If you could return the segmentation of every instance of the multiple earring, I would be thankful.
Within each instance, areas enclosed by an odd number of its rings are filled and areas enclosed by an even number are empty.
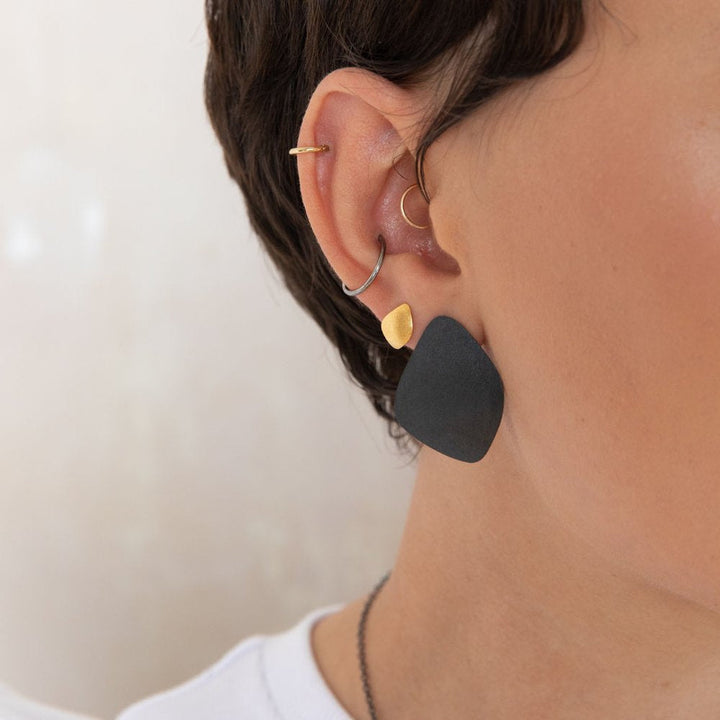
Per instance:
[[[449,457],[469,463],[480,461],[489,450],[501,422],[504,405],[504,387],[497,368],[481,346],[464,326],[453,318],[441,315],[431,320],[419,339],[399,380],[395,398],[395,417],[398,423],[420,442]],[[388,313],[381,322],[382,333],[392,348],[399,349],[409,342],[413,333],[413,320],[410,305],[403,303]],[[378,260],[369,278],[357,290],[350,290],[342,283],[344,293],[354,297],[367,289],[377,276],[384,260],[386,245],[382,235],[377,236],[381,247]],[[405,197],[417,184],[405,189],[400,201],[401,214],[408,224],[419,229],[428,228],[416,224],[408,218],[404,206]],[[290,154],[329,151],[327,145],[292,148]]]

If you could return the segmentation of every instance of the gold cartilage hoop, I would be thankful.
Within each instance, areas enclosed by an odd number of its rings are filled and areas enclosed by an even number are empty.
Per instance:
[[[330,149],[328,145],[324,144],[319,146],[303,146],[291,148],[289,151],[289,155],[296,155],[308,153],[328,151]]]
[[[429,225],[421,225],[417,224],[410,219],[407,214],[404,205],[405,199],[409,192],[415,187],[419,187],[417,183],[416,183],[409,186],[404,192],[401,197],[400,202],[400,207],[401,213],[406,222],[410,225],[416,228],[421,229],[425,229],[431,226]]]

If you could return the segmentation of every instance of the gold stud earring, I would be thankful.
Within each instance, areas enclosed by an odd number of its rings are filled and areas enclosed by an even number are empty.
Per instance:
[[[399,349],[408,343],[413,333],[413,320],[410,307],[407,303],[403,303],[386,315],[382,320],[381,327],[384,336],[389,344],[395,349]]]
[[[406,189],[401,197],[400,203],[400,207],[401,213],[406,222],[410,225],[416,228],[421,229],[425,229],[431,226],[429,225],[419,225],[413,222],[408,216],[405,210],[404,205],[405,199],[409,192],[415,187],[419,187],[417,183],[410,186]]]

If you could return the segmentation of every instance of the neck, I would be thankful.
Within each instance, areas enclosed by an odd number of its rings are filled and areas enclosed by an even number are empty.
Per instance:
[[[426,448],[421,451],[416,484],[404,533],[392,574],[373,604],[366,632],[371,681],[379,717],[391,719],[443,717],[468,718],[587,718],[668,717],[701,720],[720,717],[720,615],[651,584],[622,567],[622,558],[608,558],[586,544],[534,490],[533,478],[518,470],[501,429],[488,455],[480,463],[469,465],[452,461]]]

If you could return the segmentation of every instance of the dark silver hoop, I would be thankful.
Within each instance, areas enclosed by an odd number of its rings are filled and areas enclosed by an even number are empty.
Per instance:
[[[355,296],[366,290],[376,277],[381,267],[384,258],[386,246],[384,238],[382,235],[378,235],[378,240],[381,245],[381,251],[377,262],[369,278],[358,288],[354,290],[348,289],[343,281],[342,288],[345,294],[349,296]]]

